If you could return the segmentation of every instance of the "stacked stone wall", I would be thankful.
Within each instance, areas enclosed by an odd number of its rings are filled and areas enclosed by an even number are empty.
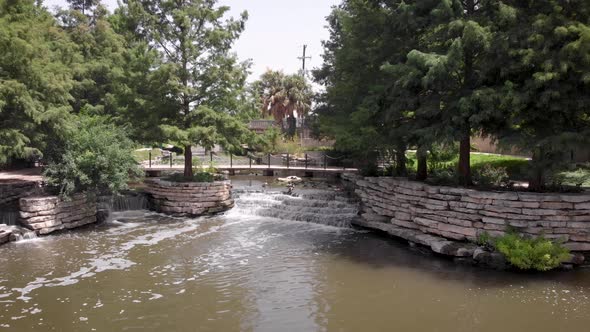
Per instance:
[[[344,174],[343,179],[353,182],[356,193],[362,201],[364,217],[401,228],[459,241],[475,241],[479,234],[486,232],[493,236],[503,235],[511,227],[521,233],[536,236],[543,235],[547,238],[565,240],[565,246],[574,251],[590,251],[590,194],[585,193],[575,194],[543,194],[537,193],[482,191],[470,189],[430,185],[398,178],[388,178],[362,177]]]
[[[230,181],[217,181],[209,183],[181,182],[176,182],[166,181],[159,179],[149,179],[145,181],[146,185],[146,191],[150,200],[151,205],[156,211],[169,214],[186,215],[194,216],[217,213],[227,210],[234,206],[234,202],[231,196],[231,185]]]
[[[39,234],[47,234],[56,231],[66,229],[70,229],[93,223],[97,221],[97,202],[95,194],[75,194],[70,200],[63,200],[56,196],[34,197],[21,198],[19,201],[19,221],[25,227],[35,231]]]
[[[10,180],[8,181],[0,182],[0,206],[4,205],[8,205],[14,203],[16,204],[20,198],[29,196],[37,192],[40,186],[38,182],[30,181]]]

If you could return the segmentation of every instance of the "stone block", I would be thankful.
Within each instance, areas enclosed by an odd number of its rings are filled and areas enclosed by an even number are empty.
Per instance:
[[[413,222],[419,225],[436,229],[439,228],[436,226],[440,223],[437,221],[419,217],[415,217],[417,218],[414,218]]]
[[[572,251],[590,251],[590,242],[568,242],[564,244],[565,245],[563,246]]]
[[[566,210],[575,208],[573,203],[563,202],[543,202],[539,205],[541,209],[547,209]]]
[[[442,231],[460,234],[470,237],[476,237],[477,234],[476,229],[467,227],[463,227],[459,226],[440,223],[438,225],[438,229]]]

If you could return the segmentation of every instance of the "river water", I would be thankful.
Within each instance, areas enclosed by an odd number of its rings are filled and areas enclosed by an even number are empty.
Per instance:
[[[590,327],[590,270],[543,274],[524,274],[490,271],[457,264],[419,251],[402,243],[367,232],[345,227],[355,209],[346,198],[312,194],[293,199],[279,194],[253,193],[253,189],[261,190],[260,183],[238,183],[237,207],[224,215],[193,219],[169,217],[145,211],[132,211],[116,214],[106,223],[76,231],[0,246],[0,330],[16,331],[439,331],[587,331]]]

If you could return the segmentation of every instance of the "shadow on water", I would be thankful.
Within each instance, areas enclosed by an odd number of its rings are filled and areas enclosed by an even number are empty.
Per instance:
[[[370,269],[405,268],[414,270],[422,274],[429,274],[432,278],[450,281],[468,283],[476,287],[485,288],[501,288],[516,284],[523,286],[529,283],[550,282],[558,282],[569,286],[590,287],[590,271],[584,267],[573,271],[526,272],[514,270],[500,271],[473,265],[469,263],[455,261],[447,257],[435,254],[425,248],[409,246],[406,240],[390,238],[382,234],[365,231],[360,231],[346,237],[343,241],[319,247],[325,254],[332,255],[359,264],[365,265]]]

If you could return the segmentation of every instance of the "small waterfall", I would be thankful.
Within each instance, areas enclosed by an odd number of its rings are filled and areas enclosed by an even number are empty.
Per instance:
[[[98,206],[97,219],[101,222],[109,220],[111,215],[113,212],[136,211],[145,210],[149,209],[149,202],[144,193],[129,192],[125,194],[109,196],[100,196],[98,199]]]
[[[351,221],[358,215],[358,204],[354,201],[338,193],[326,191],[316,191],[304,193],[297,197],[290,196],[279,192],[271,192],[235,190],[234,194],[236,205],[236,212],[245,214],[289,220],[316,223],[339,227],[351,227]]]
[[[113,212],[119,212],[137,210],[147,210],[149,206],[149,203],[145,195],[138,193],[127,194],[110,196],[105,196],[99,197],[98,206],[99,210]]]
[[[18,225],[18,218],[19,214],[18,211],[10,211],[12,210],[5,211],[1,211],[0,209],[0,224],[10,225],[10,226],[14,225]]]
[[[138,194],[136,195],[124,195],[114,196],[113,198],[112,211],[117,212],[136,210],[148,210],[148,201],[145,195]]]

